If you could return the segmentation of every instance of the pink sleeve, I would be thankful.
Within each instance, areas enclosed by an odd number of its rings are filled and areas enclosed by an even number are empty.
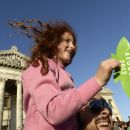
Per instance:
[[[78,90],[80,96],[83,103],[84,102],[86,105],[86,101],[87,102],[97,93],[101,90],[101,87],[100,86],[95,79],[96,78],[92,78],[88,80],[79,87]]]
[[[24,86],[28,87],[28,90],[35,104],[37,109],[46,120],[52,124],[54,124],[56,125],[61,123],[68,119],[71,116],[77,113],[80,109],[82,107],[86,104],[89,99],[101,89],[99,85],[97,83],[93,78],[87,81],[77,89],[75,88],[71,88],[65,91],[62,91],[60,90],[58,85],[52,72],[50,70],[49,73],[45,76],[41,76],[41,74],[39,73],[35,73],[35,76],[28,75],[28,80],[27,79],[25,80],[23,75],[23,82]],[[30,78],[29,77],[33,77],[32,79]]]

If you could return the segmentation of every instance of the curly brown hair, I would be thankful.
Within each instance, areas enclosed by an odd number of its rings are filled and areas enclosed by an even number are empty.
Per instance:
[[[25,34],[29,37],[31,37],[34,39],[35,43],[32,49],[31,59],[30,64],[32,64],[32,66],[37,67],[39,66],[39,60],[40,60],[42,64],[41,71],[42,75],[47,74],[49,70],[48,67],[48,59],[46,58],[50,58],[55,60],[55,62],[57,62],[58,50],[58,48],[57,47],[62,40],[62,36],[65,32],[69,32],[73,37],[74,39],[74,43],[76,47],[76,35],[74,31],[70,25],[66,22],[62,21],[55,21],[46,23],[42,23],[41,21],[35,19],[33,20],[25,20],[18,22],[14,21],[9,22],[9,25],[14,27],[18,27],[21,31],[22,29],[24,33]],[[38,26],[35,26],[31,24],[37,23]],[[75,55],[76,51],[76,49],[74,53]],[[56,58],[56,59],[54,58],[55,56]]]

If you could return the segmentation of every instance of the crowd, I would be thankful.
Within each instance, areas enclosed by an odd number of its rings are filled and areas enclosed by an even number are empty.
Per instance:
[[[114,121],[113,120],[114,130],[130,130],[130,120],[126,122],[122,121]]]

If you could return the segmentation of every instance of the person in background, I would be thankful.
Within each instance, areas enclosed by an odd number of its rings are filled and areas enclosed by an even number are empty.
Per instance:
[[[79,123],[79,130],[114,130],[114,127],[112,119],[112,110],[110,104],[106,102],[106,101],[103,97],[98,94],[92,98],[85,107],[82,108],[78,115]]]
[[[127,130],[127,126],[128,127],[126,122],[122,121],[119,123],[120,130]]]
[[[130,130],[130,119],[127,123],[127,127],[128,125],[127,130]]]
[[[120,128],[118,124],[118,121],[113,121],[114,129],[115,130],[120,130]]]
[[[99,92],[107,83],[109,80],[113,70],[117,69],[121,65],[118,61],[114,59],[107,59],[101,62],[97,71],[91,78],[87,80],[81,85],[77,88],[75,87],[73,79],[70,73],[65,70],[68,65],[70,65],[77,51],[77,44],[76,35],[71,26],[67,22],[61,21],[57,21],[44,23],[37,20],[27,20],[29,21],[15,22],[9,22],[10,26],[17,27],[25,32],[28,36],[33,38],[35,44],[32,50],[31,58],[29,66],[22,74],[23,90],[24,109],[26,114],[26,118],[24,122],[24,130],[78,130],[78,125],[77,114],[83,106],[84,107],[91,100],[93,96]],[[111,112],[105,108],[102,115],[111,117]],[[34,26],[28,25],[33,22],[38,24],[38,27]],[[106,122],[105,121],[105,125],[111,125],[111,122]],[[108,117],[107,119],[109,121],[111,120]],[[90,60],[88,59],[82,59],[85,60]]]

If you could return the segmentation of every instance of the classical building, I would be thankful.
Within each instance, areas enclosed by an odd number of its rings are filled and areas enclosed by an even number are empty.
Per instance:
[[[10,50],[1,50],[0,53],[0,130],[22,130],[23,122],[25,115],[23,111],[22,96],[22,91],[21,74],[22,70],[26,68],[27,66],[27,62],[26,62],[29,58],[23,54],[18,51],[17,47],[13,46],[12,47]],[[114,113],[113,118],[114,119],[118,120],[116,119],[122,120],[122,118],[119,111],[113,98],[113,94],[112,94],[111,90],[105,87],[101,92],[100,92],[105,99],[111,104]]]
[[[21,71],[27,67],[27,62],[28,57],[18,51],[17,47],[13,46],[12,47],[10,50],[6,50],[0,51],[0,130],[18,130],[22,129],[23,121],[24,113],[23,115],[22,97],[22,91],[21,76]]]

